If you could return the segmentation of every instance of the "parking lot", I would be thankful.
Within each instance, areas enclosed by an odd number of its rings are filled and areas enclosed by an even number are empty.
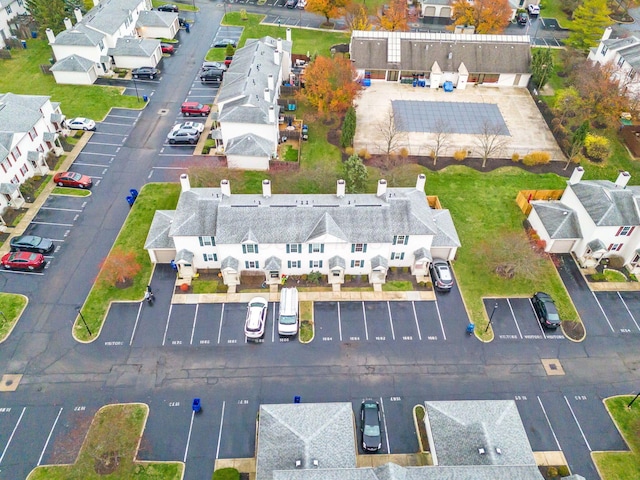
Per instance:
[[[594,296],[603,315],[604,319],[603,330],[610,329],[612,333],[621,334],[636,334],[640,333],[640,292],[595,292]]]
[[[531,302],[531,298],[485,298],[483,301],[487,315],[487,318],[491,318],[491,326],[494,332],[496,339],[505,340],[537,340],[542,339],[563,340],[565,337],[560,330],[547,330],[542,327],[537,318]]]

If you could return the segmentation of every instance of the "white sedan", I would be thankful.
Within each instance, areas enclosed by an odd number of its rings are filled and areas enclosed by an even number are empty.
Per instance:
[[[93,120],[81,117],[70,119],[65,122],[66,127],[71,130],[77,130],[94,131],[96,128],[96,124]]]
[[[528,5],[528,10],[530,15],[539,15],[540,13],[540,6],[538,5],[537,5],[532,4]]]
[[[180,130],[194,130],[198,132],[198,133],[202,133],[204,129],[204,124],[199,122],[188,121],[186,122],[177,124],[172,128],[171,132],[176,132]]]

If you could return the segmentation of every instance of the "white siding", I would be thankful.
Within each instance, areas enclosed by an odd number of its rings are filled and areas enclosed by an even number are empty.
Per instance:
[[[227,160],[228,168],[232,169],[255,170],[269,170],[269,158],[267,157],[241,156],[243,155],[227,155]]]

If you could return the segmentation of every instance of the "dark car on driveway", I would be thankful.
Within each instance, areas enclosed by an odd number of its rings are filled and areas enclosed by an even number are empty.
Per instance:
[[[533,295],[532,300],[533,307],[538,320],[543,327],[551,329],[556,329],[561,323],[559,315],[552,297],[546,293],[542,292],[538,292]]]
[[[233,46],[235,49],[236,45],[236,41],[231,39],[222,39],[217,41],[214,45],[214,48],[225,48],[229,45]]]
[[[74,172],[60,172],[54,176],[53,180],[56,185],[63,187],[71,187],[84,189],[85,188],[91,188],[92,184],[92,179],[88,176],[84,175]]]
[[[139,67],[141,68],[136,68],[132,70],[132,77],[137,79],[138,78],[144,78],[153,79],[158,76],[161,71],[154,67]]]
[[[46,262],[43,255],[39,253],[27,252],[12,252],[6,254],[1,258],[0,263],[4,269],[11,270],[18,270],[33,271],[41,269],[46,265]]]
[[[23,251],[39,253],[43,254],[52,252],[54,248],[53,242],[49,239],[31,235],[25,235],[14,237],[10,240],[10,248],[12,252],[19,251]]]
[[[158,7],[157,8],[158,11],[171,12],[179,12],[179,7],[173,4],[165,4]]]
[[[286,0],[285,6],[292,9],[296,7],[298,4],[298,0]]]
[[[442,291],[449,291],[453,286],[453,276],[449,265],[447,261],[440,259],[434,259],[431,264],[430,268],[433,284],[436,289]]]
[[[519,12],[517,16],[517,23],[522,26],[528,25],[527,24],[529,20],[528,14],[525,12]]]
[[[369,400],[364,400],[361,405],[360,412],[360,425],[362,436],[362,447],[365,452],[376,452],[380,450],[382,446],[381,437],[381,421],[380,406],[377,401]]]
[[[223,79],[224,71],[220,69],[209,68],[203,71],[200,75],[200,79],[202,83],[211,82],[221,82]]]

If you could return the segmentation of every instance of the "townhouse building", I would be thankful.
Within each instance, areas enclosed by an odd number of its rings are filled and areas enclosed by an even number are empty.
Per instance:
[[[633,35],[620,38],[611,38],[612,31],[612,27],[607,27],[604,32],[599,44],[596,48],[592,48],[589,53],[588,59],[595,63],[603,66],[606,65],[611,69],[611,78],[617,82],[623,93],[636,96],[640,91],[640,77],[637,75],[640,70],[640,37]]]
[[[9,27],[9,22],[17,16],[20,15],[25,15],[27,12],[25,7],[24,0],[0,0],[0,48],[6,48],[6,41],[11,35],[11,31]]]

